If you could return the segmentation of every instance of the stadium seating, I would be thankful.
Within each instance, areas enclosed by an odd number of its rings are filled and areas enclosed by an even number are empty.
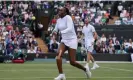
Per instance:
[[[41,48],[43,53],[47,53],[48,51],[47,45],[45,43],[41,38],[36,38],[37,42],[38,42],[38,46]]]

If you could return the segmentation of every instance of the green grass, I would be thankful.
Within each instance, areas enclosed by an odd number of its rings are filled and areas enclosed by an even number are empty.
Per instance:
[[[29,63],[21,64],[0,64],[0,80],[54,80],[52,79],[58,75],[58,71],[55,63],[43,63],[27,62]],[[92,71],[92,78],[89,80],[133,80],[133,64],[131,63],[99,63],[100,67],[99,69],[93,70]],[[84,72],[78,69],[73,67],[68,64],[63,64],[64,73],[66,74],[67,80],[88,80],[84,74]],[[91,65],[92,67],[92,64]]]

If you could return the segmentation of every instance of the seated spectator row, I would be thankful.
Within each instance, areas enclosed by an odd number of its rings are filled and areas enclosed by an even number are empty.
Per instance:
[[[39,48],[36,40],[34,36],[30,30],[28,29],[30,28],[25,27],[21,29],[23,30],[19,30],[19,29],[20,28],[16,27],[15,31],[11,25],[10,27],[4,28],[6,27],[2,27],[0,30],[0,50],[2,54],[3,52],[3,55],[11,56],[15,55],[13,54],[17,52],[20,53],[42,53],[40,48]]]
[[[111,4],[114,2],[107,4],[103,5],[103,2],[92,2],[90,1],[86,2],[82,1],[84,2],[64,2],[64,6],[68,8],[69,8],[70,12],[71,12],[71,16],[73,20],[75,27],[78,33],[77,32],[78,38],[78,43],[80,46],[78,47],[84,47],[83,44],[83,39],[82,41],[80,33],[82,30],[83,25],[84,27],[84,20],[87,18],[89,18],[90,22],[90,24],[95,25],[104,25],[108,24],[109,20],[109,19],[113,19],[112,15],[111,17],[111,6],[109,6],[106,8],[104,7]],[[103,34],[100,40],[98,40],[95,44],[94,54],[95,53],[108,53],[112,54],[117,53],[130,53],[131,51],[131,46],[133,49],[133,46],[132,39],[128,40],[130,41],[126,43],[127,40],[124,41],[124,39],[118,40],[115,35],[113,37],[109,36],[109,38],[103,38],[105,37],[104,34]],[[120,1],[118,7],[118,16],[116,17],[120,18],[118,20],[116,20],[114,24],[119,25],[123,24],[128,25],[132,25],[132,21],[133,17],[130,15],[132,11],[128,11],[130,10],[123,7]],[[58,35],[59,39],[56,41],[55,41],[56,39],[51,37],[51,39],[47,39],[49,38],[46,39],[51,41],[48,41],[48,47],[50,51],[55,52],[54,48],[51,46],[53,46],[52,43],[55,44],[56,42],[56,45],[59,44],[60,36],[61,35]],[[49,27],[48,31],[52,31],[53,30],[56,23],[56,21],[58,18],[58,16],[55,16],[51,22],[51,27]],[[58,9],[63,5],[57,5],[57,3],[55,6],[56,12],[57,14]],[[57,46],[56,47],[56,51],[58,49]],[[120,19],[122,20],[121,21],[117,21]],[[121,2],[123,3],[125,3],[126,2]],[[119,23],[120,22],[122,23]]]
[[[80,30],[84,25],[84,20],[87,18],[89,18],[90,22],[90,24],[95,25],[133,25],[133,18],[132,14],[133,14],[132,8],[133,10],[133,5],[127,8],[122,4],[126,4],[126,2],[119,2],[119,5],[116,7],[117,9],[118,16],[113,17],[111,14],[112,13],[113,13],[111,8],[114,2],[113,2],[106,4],[105,5],[106,0],[105,2],[101,1],[95,1],[97,2],[93,1],[94,2],[90,1],[85,1],[87,2],[83,1],[79,2],[75,1],[73,2],[69,1],[71,2],[64,2],[64,5],[65,7],[69,8],[70,12],[71,12],[71,16],[73,20],[75,26],[77,30]],[[51,22],[51,27],[49,27],[48,31],[50,31],[54,28],[56,21],[58,18],[58,16],[56,16],[57,13],[59,8],[63,5],[55,3],[55,13],[56,13],[55,16]],[[109,23],[111,19],[112,23]]]
[[[121,36],[120,40],[119,38],[118,40],[116,36],[115,35],[115,33],[113,36],[109,35],[109,37],[106,37],[105,34],[103,34],[100,39],[97,40],[94,44],[94,48],[93,52],[94,54],[97,53],[103,53],[116,54],[120,54],[133,53],[133,44],[132,39],[126,40],[128,39],[123,39],[125,38]],[[59,45],[60,44],[58,40],[60,39],[57,39],[53,36],[52,35],[49,39],[47,36],[47,41],[48,41],[47,45],[48,45],[49,52],[53,52],[56,53],[58,49]],[[78,40],[77,44],[78,42],[78,47],[77,52],[83,52],[85,51],[84,44],[84,40],[82,38],[80,33],[78,33]]]
[[[34,15],[34,9],[46,9],[50,8],[50,3],[52,2],[47,2],[43,1],[42,3],[37,1],[38,2],[30,1],[19,1],[21,2],[15,1],[1,1],[0,4],[0,54],[10,57],[7,59],[15,59],[21,57],[23,57],[21,56],[26,54],[24,53],[36,53],[37,58],[39,55],[37,54],[42,53],[40,46],[39,48],[38,45],[38,44],[32,31],[31,32],[32,22],[37,18]]]

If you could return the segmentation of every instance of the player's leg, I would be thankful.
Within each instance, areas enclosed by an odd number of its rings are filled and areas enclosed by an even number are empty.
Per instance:
[[[76,62],[76,56],[75,58],[76,54],[76,49],[69,48],[68,53],[69,51],[68,55],[69,54],[70,63],[71,65],[80,69],[81,69],[86,72],[87,77],[90,78],[91,77],[91,73],[89,67],[85,67],[80,64]]]
[[[91,61],[90,50],[91,50],[89,46],[87,47],[86,45],[86,49],[87,57],[86,66],[88,66],[90,61]]]
[[[64,73],[63,75],[62,64],[62,56],[66,50],[65,45],[62,43],[61,42],[58,50],[58,53],[56,57],[56,61],[59,73],[59,76],[54,79],[57,80],[66,79]]]
[[[100,67],[99,66],[95,61],[94,58],[91,54],[92,53],[88,53],[88,54],[90,57],[91,62],[92,60],[93,66],[91,69],[93,70]]]
[[[87,52],[87,58],[86,65],[89,65],[89,63],[91,60],[90,54]]]
[[[95,61],[93,56],[91,55],[94,48],[92,47],[94,46],[89,46],[87,49],[88,52],[87,57],[87,61],[86,66],[90,64],[89,63],[91,60],[93,64],[93,67],[90,69],[94,69],[99,68],[99,67]]]

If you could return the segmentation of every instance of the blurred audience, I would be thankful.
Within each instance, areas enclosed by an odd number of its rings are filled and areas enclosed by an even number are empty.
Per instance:
[[[77,2],[73,2],[69,1],[64,3],[64,6],[70,9],[71,16],[73,20],[75,28],[77,33],[78,41],[78,45],[82,45],[83,48],[83,42],[81,34],[80,34],[84,25],[84,21],[87,17],[90,21],[90,24],[95,25],[109,25],[109,21],[112,20],[113,20],[112,14],[113,12],[111,8],[112,7],[111,5],[115,2],[110,2],[106,3],[102,1],[95,1],[97,2],[92,1],[84,2],[86,1]],[[129,49],[129,46],[133,46],[132,44],[132,40],[129,40],[129,42],[121,36],[120,40],[119,38],[118,40],[115,34],[113,36],[109,35],[109,37],[105,36],[105,34],[102,34],[101,38],[98,40],[97,41],[94,46],[94,53],[104,53],[115,54],[119,53],[120,55],[121,51],[123,53],[128,53]],[[133,16],[130,15],[132,12],[129,6],[128,8],[122,4],[126,3],[124,2],[119,2],[117,6],[117,11],[116,11],[118,19],[115,21],[114,21],[115,23],[111,25],[124,25],[122,24],[128,25],[132,25],[133,20]],[[54,17],[51,23],[51,27],[49,27],[48,31],[50,31],[55,27],[56,21],[58,18],[59,17]],[[58,11],[62,5],[55,3],[56,12],[58,12]],[[52,48],[51,46],[53,42],[52,38],[50,41],[50,43],[48,43],[49,49],[50,50],[52,50]],[[54,14],[57,16],[59,15]],[[60,36],[59,34],[58,36]]]
[[[41,51],[39,47],[38,49],[38,44],[36,40],[32,31],[30,30],[32,25],[31,25],[34,20],[36,19],[34,15],[34,9],[39,8],[45,8],[47,9],[51,7],[49,2],[42,1],[41,5],[37,5],[41,3],[40,2],[28,1],[1,1],[0,4],[0,51],[6,56],[10,57],[10,59],[15,59],[22,58],[25,53],[41,53]],[[38,26],[40,27],[43,25]]]

